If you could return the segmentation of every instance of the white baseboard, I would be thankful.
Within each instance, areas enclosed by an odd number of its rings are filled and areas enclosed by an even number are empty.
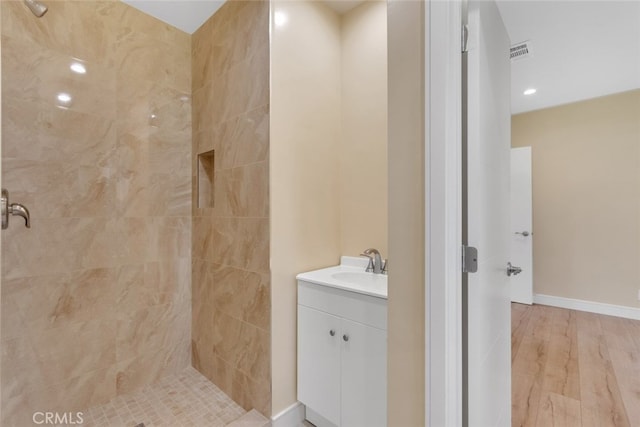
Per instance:
[[[640,308],[629,307],[596,302],[568,298],[546,295],[534,294],[533,298],[533,302],[537,304],[545,305],[569,309],[594,313],[607,315],[631,319],[640,320]]]
[[[303,422],[305,419],[305,407],[299,402],[295,403],[279,413],[273,416],[272,417],[272,427],[299,427],[303,426]]]

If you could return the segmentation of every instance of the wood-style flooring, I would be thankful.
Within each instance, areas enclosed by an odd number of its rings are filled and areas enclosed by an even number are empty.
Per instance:
[[[551,427],[571,427],[575,426],[596,427],[640,427],[640,321],[538,305],[512,304],[512,426]]]

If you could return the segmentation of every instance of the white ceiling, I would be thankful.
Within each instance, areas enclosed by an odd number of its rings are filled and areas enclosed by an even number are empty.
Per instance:
[[[367,0],[322,0],[325,4],[336,12],[341,15],[346,13],[357,6]]]
[[[512,110],[514,114],[640,88],[640,1],[526,1],[510,0],[497,3],[513,44],[527,40],[532,42],[533,57],[512,62]],[[526,96],[522,92],[529,87],[538,89],[534,95]]]
[[[156,18],[190,34],[194,33],[200,26],[222,6],[225,0],[121,0],[124,2]]]
[[[500,0],[498,6],[513,44],[527,40],[531,42],[533,54],[531,58],[512,62],[512,110],[514,114],[640,88],[640,1],[590,0],[551,1],[547,0]],[[223,4],[225,0],[123,0],[124,2],[188,33],[193,33]],[[343,13],[360,4],[363,0],[323,0],[337,12]],[[529,96],[523,95],[524,89],[537,88],[536,94]]]
[[[210,17],[224,4],[225,0],[121,0],[124,2],[156,18],[192,35],[209,17]],[[366,0],[321,0],[328,6],[339,14],[344,14]]]

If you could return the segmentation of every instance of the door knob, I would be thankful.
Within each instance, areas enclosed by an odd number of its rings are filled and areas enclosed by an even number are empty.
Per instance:
[[[522,268],[515,266],[514,266],[509,262],[508,261],[507,271],[507,275],[510,276],[519,274],[522,272]]]
[[[524,232],[515,232],[515,234],[521,235],[525,237],[529,236],[531,234],[527,231],[522,231]]]
[[[25,226],[30,229],[30,214],[27,208],[20,204],[15,203],[9,204],[9,199],[8,192],[5,188],[1,190],[0,204],[1,228],[4,229],[8,228],[9,218],[9,214],[23,217],[25,221]]]
[[[346,333],[344,336],[343,334],[343,339],[345,342],[349,341],[349,337]]]

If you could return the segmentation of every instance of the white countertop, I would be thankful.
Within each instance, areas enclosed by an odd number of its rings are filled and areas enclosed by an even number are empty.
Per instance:
[[[369,260],[365,258],[342,256],[340,265],[307,272],[301,273],[296,276],[297,280],[363,294],[385,299],[387,299],[388,281],[387,275],[370,273],[365,272]]]

